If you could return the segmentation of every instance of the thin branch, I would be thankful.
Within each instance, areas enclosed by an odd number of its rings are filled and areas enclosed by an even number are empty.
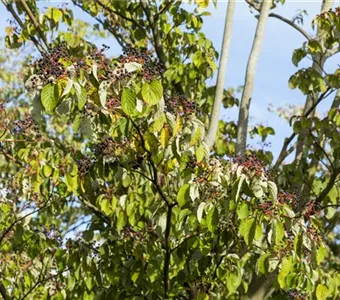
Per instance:
[[[163,271],[164,289],[164,293],[165,299],[168,299],[168,297],[170,286],[169,278],[170,260],[171,256],[170,239],[171,219],[173,206],[168,206],[167,212],[167,216],[165,232],[165,246],[164,267]]]
[[[130,118],[129,119],[133,125],[137,132],[139,137],[140,137],[140,142],[143,149],[148,155],[148,159],[153,173],[153,178],[151,179],[150,177],[152,183],[154,184],[161,197],[169,208],[171,205],[158,182],[157,173],[157,169],[152,159],[152,153],[146,148],[144,138],[139,128],[135,122]]]
[[[6,8],[12,15],[13,17],[22,29],[26,28],[25,27],[24,23],[22,22],[20,18],[15,11],[12,6],[12,3],[7,3],[7,1],[3,0],[2,1],[2,2]],[[30,35],[29,36],[31,40],[34,44],[37,49],[41,54],[44,53],[44,48],[34,36]]]
[[[320,204],[330,191],[334,185],[338,175],[340,174],[340,168],[336,168],[338,169],[334,169],[333,172],[330,177],[327,185],[319,195],[319,196],[316,197],[315,202]]]
[[[35,213],[40,211],[46,208],[47,206],[47,202],[45,205],[23,216],[11,223],[9,227],[3,232],[0,238],[0,245],[1,245],[4,239],[7,235],[13,228],[15,225],[29,216],[35,214]]]
[[[152,35],[154,42],[154,46],[158,57],[161,63],[167,68],[168,68],[167,60],[165,55],[160,37],[158,30],[158,25],[154,17],[150,12],[148,8],[148,3],[147,5],[146,0],[141,0],[140,2],[143,10],[148,20],[149,26],[151,29]]]
[[[277,169],[281,164],[283,161],[289,154],[287,150],[288,147],[291,142],[295,137],[298,134],[294,132],[293,132],[290,137],[286,138],[278,158],[274,166],[273,165],[273,169]],[[302,117],[306,117],[309,116],[310,113],[314,111],[314,110],[317,106],[323,99],[327,97],[332,93],[335,91],[329,87],[325,92],[321,94],[317,101],[310,107]]]
[[[84,199],[81,201],[84,205],[100,219],[109,226],[111,225],[110,219],[103,214],[100,210],[89,202]]]
[[[110,7],[106,5],[99,0],[96,3],[104,9],[106,9],[110,14],[114,14],[118,16],[127,21],[131,22],[133,24],[145,33],[148,38],[149,39],[148,35],[146,31],[137,21],[122,14],[119,11],[115,10],[114,10]]]
[[[6,289],[2,283],[0,283],[0,293],[3,299],[4,300],[9,300],[11,299],[9,295],[8,294]]]
[[[292,27],[301,33],[308,41],[312,41],[313,40],[311,36],[303,29],[295,23],[292,21],[280,15],[274,13],[270,13],[269,16],[270,17],[276,18],[284,22]]]
[[[25,295],[21,298],[19,299],[22,300],[26,299],[29,296],[30,292],[31,294],[36,287],[37,289],[37,286],[50,280],[60,275],[65,272],[69,271],[71,268],[71,267],[66,269],[62,271],[61,271],[54,275],[52,275],[48,277],[37,281]]]
[[[44,34],[42,30],[41,29],[40,24],[39,24],[31,10],[27,4],[25,0],[19,0],[30,19],[38,32],[47,49],[48,49],[48,43]]]
[[[321,206],[320,208],[321,210],[325,209],[329,207],[337,207],[335,208],[340,207],[340,204],[328,204],[330,205]]]
[[[173,5],[173,1],[170,0],[166,2],[166,3],[159,11],[156,15],[155,18],[156,22],[158,20],[160,15],[165,12],[169,8],[172,3]]]
[[[262,1],[261,3],[260,16],[257,25],[251,51],[249,57],[247,65],[244,86],[240,103],[238,120],[237,127],[237,135],[235,149],[235,155],[244,155],[246,149],[247,141],[247,137],[249,117],[249,112],[252,96],[254,84],[256,73],[256,69],[258,61],[261,51],[267,22],[270,11],[271,5],[271,1]]]
[[[317,139],[313,134],[311,128],[309,128],[309,130],[310,134],[313,139],[314,143],[317,147],[318,148],[321,150],[327,159],[330,165],[331,169],[330,170],[328,166],[326,166],[329,171],[334,168],[333,163],[330,158],[329,156],[323,147],[318,143]],[[323,161],[320,158],[319,156],[320,161]]]
[[[312,37],[303,29],[295,23],[292,21],[280,15],[274,13],[270,13],[269,16],[270,17],[276,18],[284,22],[292,27],[298,31],[304,36],[305,36],[308,41],[312,41]],[[260,11],[260,7],[258,6],[257,6],[249,0],[246,0],[246,3],[257,11]],[[257,19],[260,16],[256,16]]]

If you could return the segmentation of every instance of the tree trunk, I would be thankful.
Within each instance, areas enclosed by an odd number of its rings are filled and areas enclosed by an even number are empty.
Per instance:
[[[213,146],[215,141],[218,127],[219,116],[223,98],[224,90],[225,79],[227,67],[229,56],[229,52],[231,40],[233,17],[236,4],[235,0],[228,1],[224,32],[223,37],[221,52],[221,56],[219,66],[215,96],[212,110],[210,118],[210,123],[208,132],[205,138],[205,141],[209,148]]]
[[[255,76],[257,62],[260,54],[264,38],[265,27],[269,14],[272,3],[272,1],[264,0],[261,5],[261,9],[251,52],[249,58],[246,71],[245,82],[240,106],[238,122],[237,138],[236,147],[236,155],[244,155],[246,147],[247,136],[247,132],[249,116],[249,110],[253,88]]]

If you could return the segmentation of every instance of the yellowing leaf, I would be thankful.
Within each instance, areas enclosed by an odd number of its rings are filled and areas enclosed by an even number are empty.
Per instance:
[[[166,127],[164,127],[161,131],[160,138],[160,142],[163,149],[166,148],[169,142],[169,129]]]
[[[325,285],[319,284],[316,289],[316,296],[317,300],[323,300],[327,299],[328,295],[329,295],[329,291],[328,289]]]

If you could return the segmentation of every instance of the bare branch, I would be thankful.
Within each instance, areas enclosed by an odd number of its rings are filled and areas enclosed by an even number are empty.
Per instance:
[[[274,13],[270,13],[269,16],[280,20],[284,22],[292,27],[298,31],[309,41],[313,40],[313,38],[303,29],[295,23],[292,21],[280,15]]]

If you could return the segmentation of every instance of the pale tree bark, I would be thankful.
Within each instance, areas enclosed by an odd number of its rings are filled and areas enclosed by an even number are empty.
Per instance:
[[[219,68],[218,72],[216,89],[214,101],[210,119],[209,129],[207,134],[205,138],[205,142],[210,149],[214,144],[216,137],[218,126],[218,124],[223,97],[224,91],[224,87],[227,67],[229,56],[229,52],[231,40],[233,17],[236,4],[236,0],[229,0],[228,2],[226,16],[223,38],[222,46],[221,51],[221,56],[219,64]]]
[[[248,124],[249,116],[249,110],[253,88],[257,63],[261,50],[264,38],[265,28],[269,14],[272,3],[272,1],[263,0],[265,1],[262,1],[260,13],[255,35],[251,52],[249,58],[246,71],[245,82],[240,105],[238,123],[237,137],[236,148],[236,155],[244,155],[246,149],[247,133]]]

